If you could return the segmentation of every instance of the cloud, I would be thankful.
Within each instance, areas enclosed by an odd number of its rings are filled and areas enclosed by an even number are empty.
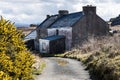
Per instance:
[[[29,24],[32,23],[39,23],[43,21],[46,17],[47,14],[51,15],[58,14],[58,10],[65,9],[70,11],[71,12],[82,11],[82,6],[89,5],[93,5],[97,6],[97,14],[103,18],[103,19],[108,20],[112,17],[114,17],[118,16],[119,13],[120,15],[120,8],[119,10],[120,4],[120,0],[0,0],[0,15],[1,15],[7,19],[9,19],[14,22],[19,23]]]
[[[120,6],[120,2],[119,4],[120,1],[118,0],[119,1],[117,4],[117,0],[84,0],[84,2],[82,3],[77,3],[77,4],[73,6],[75,11],[79,11],[82,10],[82,6],[86,5],[90,4],[88,5],[93,5],[97,7],[97,14],[105,20],[109,20],[111,18],[118,16],[120,13],[120,8],[119,10]]]

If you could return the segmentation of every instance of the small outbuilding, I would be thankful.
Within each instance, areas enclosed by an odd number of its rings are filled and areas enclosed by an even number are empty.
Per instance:
[[[59,35],[52,35],[54,36],[45,37],[47,38],[39,39],[40,44],[39,42],[40,48],[39,46],[40,50],[39,48],[41,54],[42,53],[63,53],[65,50],[65,36]]]

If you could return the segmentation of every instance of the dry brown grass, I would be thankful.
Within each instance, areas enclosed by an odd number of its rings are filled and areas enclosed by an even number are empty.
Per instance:
[[[37,27],[18,27],[17,29],[21,31],[22,31],[22,32],[25,36],[29,34],[30,32],[36,28]]]
[[[110,27],[110,29],[115,30],[119,30],[120,32],[120,25],[118,25],[116,26]]]
[[[58,64],[58,65],[63,66],[67,65],[69,62],[64,60],[59,59],[57,60],[56,60]]]
[[[90,38],[89,41],[85,42],[83,46],[81,46],[78,48],[76,48],[71,51],[67,52],[62,55],[63,57],[67,57],[76,59],[80,60],[84,63],[85,63],[91,74],[97,75],[98,80],[120,80],[120,37],[120,33],[115,34],[117,35],[104,37],[98,38]]]
[[[41,74],[43,70],[46,66],[46,64],[44,60],[37,54],[35,52],[31,52],[33,53],[33,56],[35,56],[35,62],[32,67],[34,68],[33,71],[33,73],[34,77],[37,75]]]
[[[82,47],[79,48],[83,51],[89,52],[94,51],[99,51],[103,49],[108,48],[112,51],[113,49],[113,51],[118,50],[120,50],[120,35],[119,37],[120,33],[116,34],[114,36],[110,36],[98,38],[91,38],[86,42],[84,43]]]

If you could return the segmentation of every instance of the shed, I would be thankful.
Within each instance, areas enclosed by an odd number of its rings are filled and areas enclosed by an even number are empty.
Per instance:
[[[40,52],[41,53],[63,53],[65,50],[65,36],[61,35],[52,35],[54,36],[49,36],[45,38],[39,39],[40,49],[39,48]]]

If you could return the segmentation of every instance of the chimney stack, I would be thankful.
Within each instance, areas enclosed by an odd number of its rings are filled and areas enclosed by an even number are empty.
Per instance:
[[[68,10],[59,10],[58,12],[60,16],[66,15],[70,13],[69,12]]]
[[[96,6],[88,5],[87,6],[83,6],[83,11],[85,15],[90,14],[96,14]]]
[[[50,15],[46,15],[46,18],[50,18]]]

